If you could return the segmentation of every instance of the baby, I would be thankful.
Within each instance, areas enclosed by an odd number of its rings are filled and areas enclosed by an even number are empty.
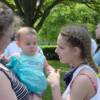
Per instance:
[[[34,94],[33,96],[34,100],[38,100],[36,99],[39,98],[41,99],[41,96],[47,87],[47,82],[46,77],[44,71],[48,74],[50,73],[48,72],[54,71],[54,67],[53,69],[49,64],[48,66],[48,63],[45,57],[42,53],[37,52],[37,46],[38,48],[37,39],[36,32],[33,28],[27,27],[23,27],[19,29],[16,34],[17,42],[18,46],[22,49],[22,52],[21,52],[15,56],[13,56],[10,58],[10,62],[7,64],[5,65],[10,69],[11,69],[22,83],[26,85],[30,93]]]

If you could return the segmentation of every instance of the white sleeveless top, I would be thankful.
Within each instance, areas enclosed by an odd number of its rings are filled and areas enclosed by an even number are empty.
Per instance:
[[[94,70],[93,69],[88,66],[90,65],[82,65],[74,72],[73,77],[71,81],[65,91],[62,96],[62,100],[66,100],[67,95],[70,93],[70,86],[72,82],[79,73],[79,72],[85,68],[89,69],[90,70],[96,74]],[[97,83],[98,87],[96,95],[91,98],[90,100],[100,100],[100,80],[97,76]]]

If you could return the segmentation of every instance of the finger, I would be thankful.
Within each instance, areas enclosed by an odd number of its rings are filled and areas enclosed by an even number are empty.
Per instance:
[[[57,71],[55,72],[60,73],[61,71],[61,69],[57,69]]]
[[[50,83],[51,81],[51,79],[49,78],[47,78],[47,82]]]

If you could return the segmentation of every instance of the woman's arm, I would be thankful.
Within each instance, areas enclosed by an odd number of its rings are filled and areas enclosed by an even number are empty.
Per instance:
[[[17,100],[17,98],[11,86],[11,84],[9,80],[4,73],[0,71],[0,100]]]
[[[50,84],[52,91],[53,100],[62,100],[61,97],[60,84],[60,77],[59,70],[56,72],[51,72],[48,76],[48,83]]]
[[[51,87],[52,91],[53,100],[62,100],[61,97],[60,85],[56,85],[56,86]]]
[[[67,96],[66,99],[67,100],[90,100],[90,99],[93,95],[93,91],[94,93],[93,88],[91,82],[88,77],[87,77],[84,75],[80,75],[76,77],[71,86],[70,97],[69,95],[70,99],[67,99]]]

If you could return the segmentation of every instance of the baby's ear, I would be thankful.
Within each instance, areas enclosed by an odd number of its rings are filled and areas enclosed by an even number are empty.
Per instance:
[[[16,39],[16,44],[17,44],[19,48],[20,46],[20,41],[17,41]]]

